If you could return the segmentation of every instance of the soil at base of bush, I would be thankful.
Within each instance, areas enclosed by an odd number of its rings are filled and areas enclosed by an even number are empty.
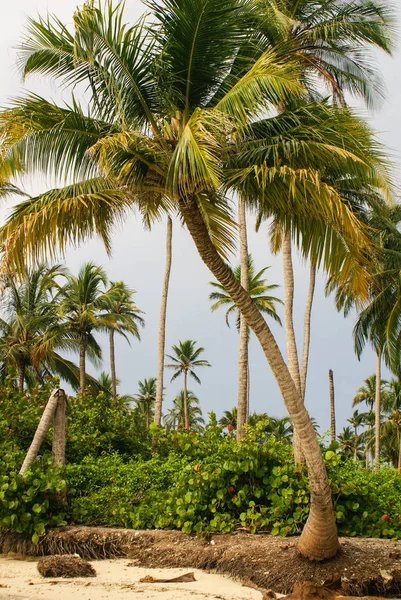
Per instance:
[[[186,568],[213,569],[262,590],[271,589],[283,594],[289,594],[296,583],[307,581],[341,591],[346,596],[376,596],[396,598],[401,596],[401,543],[389,540],[356,538],[342,538],[340,552],[335,558],[320,563],[308,561],[300,556],[296,547],[297,539],[239,533],[223,535],[213,535],[207,541],[175,531],[142,531],[71,526],[50,531],[35,547],[26,536],[10,532],[0,535],[0,553],[12,552],[28,556],[39,556],[55,554],[78,554],[85,559],[108,558],[122,556],[129,557],[135,566],[154,568]]]

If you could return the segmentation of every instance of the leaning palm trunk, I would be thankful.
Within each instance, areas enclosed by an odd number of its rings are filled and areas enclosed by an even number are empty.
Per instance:
[[[311,420],[278,346],[266,322],[249,295],[236,280],[232,272],[219,255],[211,240],[207,229],[196,203],[192,198],[180,201],[181,213],[191,236],[203,261],[220,284],[227,290],[258,339],[278,384],[287,409],[300,438],[309,474],[311,498],[309,516],[300,538],[298,548],[303,555],[314,560],[321,560],[334,556],[338,550],[338,537],[329,483],[322,455]]]
[[[238,385],[237,435],[237,440],[240,441],[245,435],[244,426],[247,421],[248,413],[248,344],[249,332],[245,317],[241,313],[240,318],[239,347]],[[249,281],[248,266],[249,262],[247,237],[246,218],[245,203],[244,199],[240,196],[238,204],[238,214],[240,247],[240,284],[247,292],[249,287]]]
[[[79,368],[80,386],[80,395],[84,394],[86,383],[86,346],[85,339],[84,335],[81,336],[80,345]]]
[[[311,317],[314,295],[316,279],[316,264],[311,260],[310,267],[309,288],[305,307],[304,320],[304,333],[302,357],[301,363],[300,374],[301,394],[304,401],[305,401],[306,385],[309,360],[310,343],[311,333]]]
[[[184,408],[184,427],[185,431],[189,431],[189,420],[188,411],[187,390],[187,372],[188,371],[184,370],[184,388],[183,392]]]
[[[168,216],[167,223],[166,250],[166,262],[160,309],[159,322],[158,345],[158,368],[155,404],[154,421],[157,425],[161,425],[163,392],[164,368],[165,341],[166,329],[166,319],[169,283],[171,270],[172,258],[172,219]]]
[[[381,351],[379,350],[376,355],[376,379],[375,402],[375,460],[374,462],[376,470],[380,470],[380,439],[381,417]]]
[[[54,416],[58,403],[60,390],[54,390],[49,399],[45,408],[31,444],[24,461],[20,470],[20,474],[23,475],[26,471],[33,463],[47,434]]]
[[[294,289],[294,276],[292,258],[291,232],[289,231],[284,234],[282,247],[283,257],[284,295],[284,314],[287,354],[288,368],[298,392],[302,395],[300,374],[296,341],[293,317]],[[293,442],[294,461],[296,465],[303,462],[303,455],[298,433],[294,423]]]
[[[336,439],[336,429],[335,406],[334,382],[333,372],[330,368],[329,373],[329,386],[330,408],[330,418],[331,442],[334,442]]]
[[[117,381],[115,361],[115,350],[114,335],[114,331],[115,330],[111,329],[109,335],[110,357],[110,365],[112,385],[112,395],[115,400],[117,396]]]

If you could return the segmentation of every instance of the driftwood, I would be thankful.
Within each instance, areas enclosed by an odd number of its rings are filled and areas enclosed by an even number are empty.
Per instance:
[[[184,583],[197,581],[196,580],[193,572],[191,572],[174,578],[164,579],[155,578],[148,575],[140,579],[140,583]]]

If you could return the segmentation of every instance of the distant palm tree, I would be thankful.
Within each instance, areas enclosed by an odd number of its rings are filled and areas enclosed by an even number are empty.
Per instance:
[[[138,382],[139,391],[135,396],[135,402],[137,407],[136,412],[144,416],[145,430],[149,429],[151,419],[153,416],[154,407],[156,399],[156,391],[157,377],[152,377]]]
[[[401,474],[401,380],[398,378],[392,378],[388,383],[387,390],[383,397],[383,411],[385,415],[381,428],[382,432],[382,442],[384,454],[398,469],[399,474]]]
[[[350,457],[359,458],[363,455],[360,449],[360,441],[353,431],[351,427],[348,426],[343,428],[343,431],[337,436],[340,447],[346,457]]]
[[[78,367],[62,356],[58,352],[75,350],[77,346],[60,316],[59,311],[60,278],[65,277],[67,273],[59,264],[50,268],[45,265],[41,265],[34,269],[28,269],[19,283],[13,275],[4,275],[2,283],[4,287],[2,303],[4,318],[0,320],[0,358],[3,374],[7,374],[13,366],[17,373],[17,383],[19,391],[23,391],[25,383],[42,380],[44,375],[57,374],[75,387],[78,380]]]
[[[204,348],[200,347],[196,348],[196,341],[190,340],[183,341],[179,341],[178,345],[172,345],[173,355],[166,355],[173,362],[165,365],[168,368],[174,369],[175,373],[171,379],[171,382],[182,374],[183,374],[184,380],[183,399],[184,405],[184,424],[185,430],[189,431],[189,418],[187,402],[187,382],[188,374],[200,384],[201,382],[199,378],[195,373],[195,369],[199,367],[209,367],[211,366],[209,362],[203,359],[197,358],[204,352]]]
[[[183,389],[176,397],[173,402],[173,406],[164,418],[165,425],[168,430],[175,429],[184,429],[187,431],[190,429],[199,430],[204,423],[201,410],[199,406],[199,399],[188,389],[185,395]]]
[[[102,267],[90,262],[84,265],[80,270],[77,276],[67,275],[67,282],[61,292],[62,296],[60,306],[61,315],[64,319],[69,336],[79,346],[80,394],[84,393],[86,382],[86,357],[97,363],[102,356],[101,349],[92,332],[98,330],[107,331],[106,323],[102,315],[103,309],[110,296],[110,292],[105,290],[108,282],[106,274]]]
[[[351,418],[347,420],[351,425],[353,428],[355,439],[356,440],[358,440],[358,431],[359,427],[363,424],[363,414],[359,413],[359,411],[355,410]],[[354,456],[355,460],[358,460],[358,445],[359,444],[355,443],[355,452]]]
[[[134,301],[135,290],[129,289],[123,281],[118,282],[110,282],[110,286],[102,310],[102,318],[106,326],[109,330],[110,364],[112,383],[112,391],[113,397],[117,397],[117,379],[115,361],[115,348],[114,339],[115,333],[122,335],[129,344],[129,339],[127,333],[140,340],[140,335],[138,326],[144,326],[144,320],[140,315],[142,312],[136,305]]]
[[[249,387],[250,383],[248,351],[249,337],[249,329],[246,323],[241,323],[241,314],[230,295],[221,284],[214,282],[209,283],[216,290],[209,294],[209,300],[214,301],[210,309],[214,311],[221,307],[226,308],[226,324],[230,325],[230,315],[235,314],[237,328],[240,334],[239,345],[238,388],[238,408],[237,439],[241,439],[244,435],[243,425],[247,422],[249,413]],[[276,312],[276,305],[283,302],[278,298],[270,295],[271,291],[277,289],[279,285],[273,284],[267,285],[263,276],[269,268],[268,266],[256,273],[253,258],[249,254],[248,261],[248,292],[261,313],[266,315],[281,324],[281,321]],[[241,264],[232,270],[236,280],[241,282]]]
[[[375,447],[375,445],[372,439],[372,431],[375,426],[377,419],[372,421],[371,412],[372,414],[378,396],[381,397],[383,393],[384,389],[387,384],[386,380],[380,380],[380,391],[378,395],[376,382],[377,382],[376,374],[373,374],[364,380],[364,385],[359,387],[351,405],[354,407],[359,404],[364,403],[368,406],[369,412],[365,414],[364,420],[368,427],[368,431],[360,438],[366,440],[366,446],[365,450],[366,454],[366,467],[368,468],[370,461],[369,455]],[[380,418],[380,414],[376,414],[377,418]],[[376,467],[378,466],[376,461]]]
[[[233,407],[230,412],[229,410],[224,411],[223,416],[218,422],[221,427],[227,427],[228,430],[231,431],[235,430],[237,427],[237,416],[238,412],[237,407]]]

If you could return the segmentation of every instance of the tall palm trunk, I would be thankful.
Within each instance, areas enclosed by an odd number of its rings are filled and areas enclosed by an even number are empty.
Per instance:
[[[354,455],[354,459],[356,463],[358,459],[358,429],[356,425],[355,424],[354,429],[355,442]]]
[[[79,366],[80,388],[80,395],[84,394],[86,383],[86,345],[85,334],[81,334],[79,353],[80,353],[79,360]]]
[[[330,368],[329,373],[329,385],[330,407],[330,418],[331,442],[334,442],[336,439],[336,429],[335,406],[335,402],[334,383],[333,372]]]
[[[115,354],[114,331],[115,330],[111,329],[109,335],[110,357],[110,365],[112,385],[112,395],[115,400],[117,396],[117,379],[116,375]]]
[[[244,316],[240,313],[239,351],[238,380],[238,400],[237,423],[237,440],[240,441],[245,435],[244,426],[247,421],[248,374],[248,341],[249,337],[248,330],[248,326]],[[247,291],[249,287],[248,262],[248,250],[246,220],[245,201],[241,196],[238,203],[238,215],[240,242],[240,269],[241,273],[240,282],[242,287]]]
[[[154,415],[154,421],[157,425],[161,425],[162,405],[163,396],[164,370],[165,340],[166,332],[166,321],[168,294],[171,269],[172,259],[172,219],[168,216],[167,221],[166,250],[166,261],[159,318],[158,347],[158,368],[156,388],[155,408]]]
[[[289,231],[284,234],[282,247],[283,259],[284,295],[284,315],[288,368],[297,390],[302,397],[300,374],[293,316],[294,290],[294,276],[292,258],[292,252],[291,233]],[[293,443],[294,460],[295,464],[299,464],[303,462],[303,455],[298,433],[294,422]]]
[[[316,280],[316,264],[311,260],[310,267],[309,286],[304,315],[304,333],[302,357],[301,363],[300,374],[301,394],[304,401],[305,401],[306,385],[309,360],[311,329],[311,316]]]
[[[285,363],[279,348],[266,322],[249,295],[236,280],[232,272],[219,255],[211,240],[203,219],[194,200],[189,198],[180,202],[181,213],[202,259],[217,280],[228,292],[245,318],[249,326],[257,337],[278,384],[288,412],[299,434],[308,470],[311,496],[309,516],[299,540],[298,549],[305,556],[314,560],[321,560],[334,556],[338,550],[338,538],[330,487],[322,455],[312,423],[301,396]]]
[[[380,471],[380,437],[381,415],[381,351],[379,350],[376,355],[376,379],[375,402],[375,469]]]
[[[25,373],[25,363],[21,362],[18,367],[18,389],[20,393],[23,393],[24,389]]]
[[[184,399],[184,425],[185,431],[189,431],[189,422],[188,411],[187,390],[187,372],[188,371],[184,370],[184,386],[183,393]]]

